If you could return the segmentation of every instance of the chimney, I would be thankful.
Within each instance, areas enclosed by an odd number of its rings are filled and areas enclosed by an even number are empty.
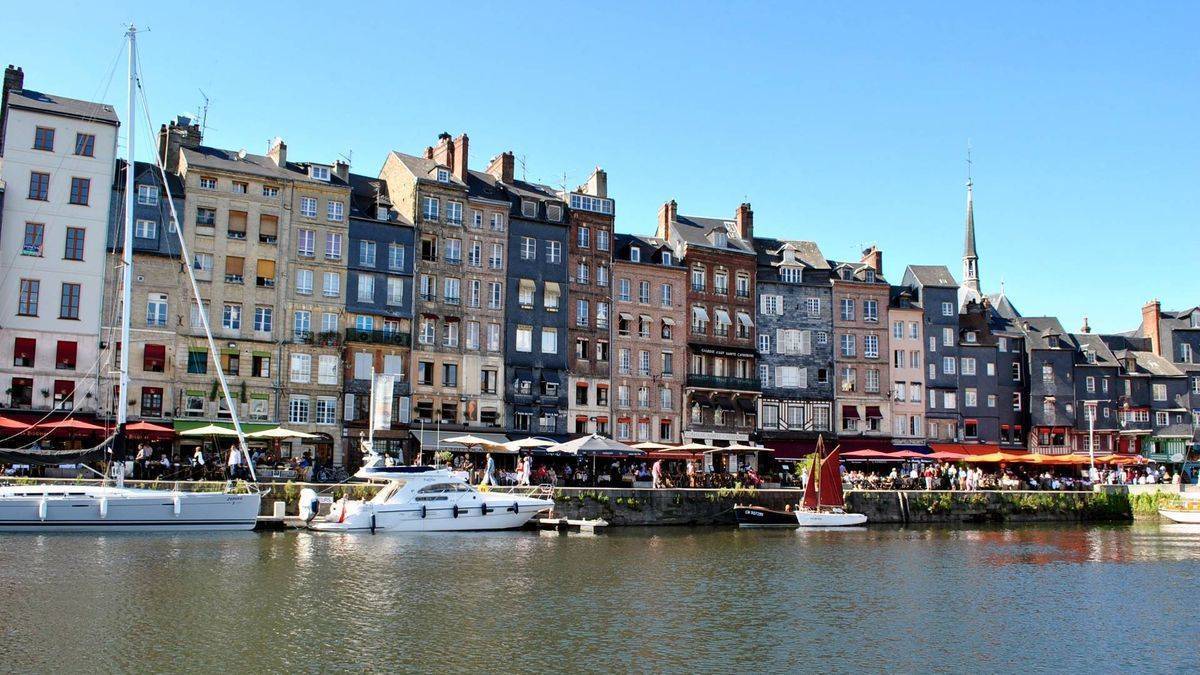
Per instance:
[[[350,167],[349,163],[340,159],[335,162],[333,169],[333,173],[344,182],[349,182],[349,171]]]
[[[6,126],[5,114],[7,110],[7,105],[10,91],[23,89],[24,79],[24,74],[22,68],[9,64],[5,71],[2,89],[0,92],[0,156],[3,156],[5,130]]]
[[[448,132],[442,132],[438,137],[438,143],[432,149],[432,155],[430,158],[439,164],[453,168],[454,164],[454,145]]]
[[[512,183],[514,175],[515,161],[514,154],[510,151],[506,151],[492,158],[486,170],[487,173],[503,183]]]
[[[189,117],[180,115],[168,124],[160,126],[159,137],[159,145],[160,157],[166,169],[172,172],[179,172],[180,148],[187,148],[194,149],[202,144],[202,132],[198,123],[194,123]]]
[[[661,239],[669,241],[671,229],[677,218],[677,201],[671,200],[661,206],[658,213],[658,226],[656,236]]]
[[[738,206],[735,216],[735,220],[738,234],[739,237],[748,242],[752,242],[753,238],[753,212],[749,203],[743,203]]]
[[[607,173],[601,168],[597,166],[585,184],[576,189],[581,193],[600,198],[607,198]]]
[[[466,182],[469,168],[468,164],[469,154],[469,137],[464,133],[454,140],[452,146],[452,159],[453,157],[452,170],[453,174],[461,181]]]
[[[1088,320],[1087,316],[1083,316],[1083,323],[1081,327],[1081,333],[1087,334],[1091,333],[1091,329]]]
[[[1161,308],[1161,304],[1157,298],[1146,303],[1142,309],[1142,322],[1141,329],[1142,335],[1150,340],[1151,350],[1154,354],[1162,356],[1162,347],[1160,331]]]
[[[287,147],[282,138],[277,136],[272,140],[267,155],[279,167],[286,167],[287,161]]]
[[[876,246],[873,245],[863,251],[863,256],[861,262],[872,268],[877,274],[882,275],[883,271],[882,268],[883,252]]]

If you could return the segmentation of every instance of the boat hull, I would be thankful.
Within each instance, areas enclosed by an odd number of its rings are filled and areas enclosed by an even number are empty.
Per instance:
[[[1159,509],[1159,515],[1172,521],[1177,523],[1190,524],[1200,524],[1200,510]]]
[[[845,527],[863,525],[867,523],[867,517],[862,514],[842,512],[823,512],[798,510],[794,516],[799,527]]]
[[[476,500],[464,505],[424,504],[376,504],[352,501],[340,507],[345,510],[345,516],[337,509],[327,517],[312,520],[308,525],[310,530],[328,532],[362,532],[385,533],[475,531],[519,529],[540,513],[553,507],[553,501],[521,497],[502,499]],[[488,510],[484,514],[484,503]]]
[[[250,530],[255,526],[261,503],[261,494],[193,493],[120,488],[72,486],[68,488],[41,491],[39,487],[18,487],[0,488],[0,532],[128,532],[133,531],[154,532]]]
[[[779,511],[756,506],[736,506],[733,511],[739,527],[747,528],[786,527],[794,528],[798,527],[796,516],[792,511]]]

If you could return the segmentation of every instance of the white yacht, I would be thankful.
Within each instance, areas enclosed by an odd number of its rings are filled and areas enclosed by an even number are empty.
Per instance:
[[[0,531],[135,531],[248,530],[254,528],[260,505],[260,493],[187,492],[137,489],[107,486],[59,485],[37,484],[0,487]]]
[[[555,506],[552,500],[511,493],[481,492],[448,470],[425,466],[384,466],[377,457],[355,475],[360,478],[387,482],[371,500],[341,500],[333,504],[327,516],[317,516],[318,494],[312,489],[301,490],[299,514],[311,530],[334,532],[366,531],[373,532],[428,532],[513,529],[521,527],[538,514]]]

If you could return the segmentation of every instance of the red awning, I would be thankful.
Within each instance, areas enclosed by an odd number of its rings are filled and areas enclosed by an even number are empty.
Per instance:
[[[882,415],[880,407],[876,406],[866,406],[866,418],[874,418],[881,419]]]
[[[892,454],[870,449],[864,449],[840,453],[842,457],[848,459],[895,459]]]
[[[126,425],[126,431],[133,432],[156,433],[173,434],[174,430],[171,428],[154,424],[146,421],[141,421],[132,423]]]
[[[930,448],[936,453],[943,452],[967,456],[976,455],[982,455],[995,453],[1001,450],[999,445],[995,444],[967,444],[945,443],[930,443]]]
[[[42,431],[55,430],[90,431],[103,431],[104,427],[77,419],[66,419],[53,422],[48,422],[36,425],[37,429]]]
[[[798,441],[768,441],[764,444],[775,452],[774,456],[776,460],[794,460],[803,458],[812,454],[815,450],[816,444],[816,440],[802,440]]]
[[[30,428],[30,424],[0,416],[0,429],[8,431],[9,430],[26,430]]]
[[[851,405],[842,405],[842,414],[843,418],[850,419],[859,419],[859,416],[857,406]]]

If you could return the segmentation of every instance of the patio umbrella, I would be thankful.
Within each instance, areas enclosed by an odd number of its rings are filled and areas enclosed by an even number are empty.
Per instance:
[[[719,450],[742,452],[775,452],[772,449],[761,446],[739,443],[735,442],[723,448],[719,448]]]
[[[234,437],[238,435],[234,429],[213,424],[211,424],[180,432],[179,436],[229,436]]]
[[[663,450],[672,449],[672,446],[650,441],[640,443],[630,446],[633,448],[646,451]]]
[[[892,457],[900,459],[925,459],[929,457],[929,455],[911,450],[899,450],[889,453]]]
[[[512,451],[518,451],[522,449],[537,448],[544,448],[553,446],[558,444],[553,441],[531,437],[529,437],[506,442],[502,445]]]
[[[707,444],[694,441],[674,448],[674,450],[692,452],[703,452],[711,450],[715,450],[719,449],[714,446]]]
[[[938,451],[924,456],[924,457],[941,461],[958,461],[966,459],[969,455],[950,451]]]
[[[141,421],[125,425],[126,431],[160,433],[172,433],[175,431],[172,428],[154,424],[149,422]]]
[[[103,431],[105,427],[75,419],[65,419],[54,422],[48,422],[36,425],[36,430],[60,430],[83,431]]]
[[[843,459],[896,459],[893,455],[883,452],[871,449],[863,449],[859,450],[840,453]]]
[[[579,456],[586,455],[613,455],[634,456],[643,455],[643,451],[620,442],[597,434],[592,434],[549,447],[547,451]]]
[[[443,443],[454,443],[469,447],[473,447],[478,446],[489,450],[494,449],[501,451],[507,449],[505,444],[493,441],[472,435],[465,435],[441,439]]]
[[[28,430],[32,427],[30,424],[22,422],[5,417],[0,416],[0,430]]]
[[[264,439],[282,439],[293,438],[308,439],[319,438],[320,436],[313,434],[296,430],[292,430],[281,427],[270,429],[245,434],[247,438]]]

